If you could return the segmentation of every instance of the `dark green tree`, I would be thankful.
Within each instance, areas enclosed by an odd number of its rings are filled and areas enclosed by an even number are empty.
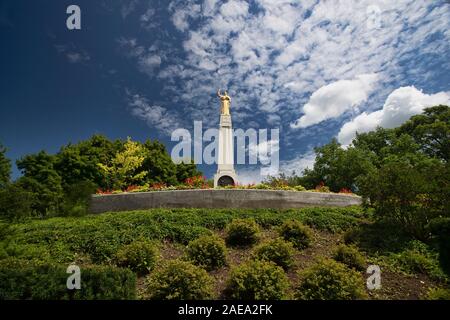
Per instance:
[[[178,182],[179,183],[184,183],[186,179],[192,177],[196,176],[200,176],[203,174],[197,168],[196,164],[192,161],[190,162],[192,163],[186,163],[182,162],[176,165],[176,174]]]
[[[56,157],[56,161],[54,166],[58,173],[62,177],[62,181],[65,188],[73,184],[85,181],[90,181],[102,188],[108,187],[108,183],[98,166],[99,163],[109,163],[116,153],[123,146],[123,142],[119,140],[112,141],[101,135],[93,135],[90,139],[74,144],[69,144],[61,148]]]
[[[303,178],[307,187],[314,186],[322,182],[329,187],[331,191],[338,192],[343,188],[356,190],[355,182],[357,177],[366,173],[372,168],[372,156],[363,150],[354,147],[344,148],[333,138],[331,142],[321,147],[315,148],[316,160],[312,170],[305,170]]]
[[[412,117],[405,123],[397,129],[398,134],[408,134],[414,139],[424,153],[431,157],[434,157],[449,162],[450,158],[450,106],[439,105],[430,108],[426,108],[423,113]]]
[[[177,184],[177,165],[173,162],[164,145],[160,142],[155,140],[154,141],[148,140],[144,144],[146,151],[146,157],[142,166],[143,170],[147,171],[147,174],[145,178],[145,181],[150,184],[157,183],[165,183],[168,185],[173,185]]]
[[[449,166],[434,158],[430,158],[422,154],[406,154],[401,156],[393,155],[385,159],[380,168],[373,169],[367,174],[358,178],[358,185],[366,205],[375,208],[376,218],[394,223],[419,240],[426,240],[430,236],[426,226],[433,218],[449,215],[449,204],[450,188],[448,184],[450,171]]]
[[[0,188],[4,187],[8,184],[10,180],[11,168],[11,162],[6,156],[6,149],[0,142]]]
[[[33,204],[33,209],[38,213],[43,216],[51,214],[57,214],[61,207],[63,200],[63,195],[62,180],[57,171],[55,170],[54,165],[56,161],[56,157],[48,154],[44,151],[32,155],[28,155],[20,159],[16,162],[23,175],[17,182],[18,186],[31,193],[35,196],[36,200]]]
[[[12,182],[11,184],[7,184],[4,188],[0,189],[0,218],[9,221],[13,221],[32,216],[34,215],[33,206],[35,202],[35,195],[31,192],[25,190],[16,184]]]

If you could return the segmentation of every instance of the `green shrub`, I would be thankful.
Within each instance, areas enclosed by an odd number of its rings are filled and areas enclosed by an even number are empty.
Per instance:
[[[442,288],[431,288],[428,292],[425,298],[427,300],[450,300],[450,290]]]
[[[425,244],[418,241],[412,241],[407,249],[398,253],[392,253],[388,255],[387,262],[390,266],[401,270],[408,273],[419,273],[428,275],[431,278],[435,280],[441,280],[446,281],[448,278],[439,265],[438,253],[431,249]]]
[[[237,246],[244,246],[251,245],[257,242],[259,238],[259,227],[254,219],[234,219],[227,227],[227,234],[226,241],[228,245]]]
[[[439,259],[441,267],[446,274],[450,276],[450,218],[437,218],[430,221],[428,228],[436,239],[438,244],[439,250]]]
[[[346,267],[347,266],[330,259],[324,259],[319,261],[311,267],[299,273],[301,282],[296,291],[296,298],[307,300],[346,300],[363,299],[367,297],[364,289],[364,281],[359,273]]]
[[[95,193],[97,188],[96,184],[90,181],[81,181],[66,187],[64,199],[64,204],[62,210],[62,214],[66,216],[81,216],[87,214],[91,195]]]
[[[9,184],[4,187],[0,189],[0,219],[4,219],[10,221],[19,220],[34,215],[34,211],[32,208],[35,197],[33,193],[27,191],[19,186],[15,184]]]
[[[309,247],[311,243],[312,239],[312,233],[310,229],[299,222],[295,220],[286,220],[281,226],[280,231],[280,235],[287,241],[292,242],[295,248],[299,249],[303,249]]]
[[[333,257],[335,260],[344,264],[351,268],[361,271],[365,270],[365,260],[361,253],[360,253],[356,247],[352,246],[340,245],[336,250]]]
[[[287,277],[282,268],[277,266],[273,262],[261,261],[258,260],[254,261],[250,261],[233,268],[231,271],[230,276],[227,282],[227,287],[226,291],[228,296],[233,299],[246,300],[272,300],[285,298],[287,289],[289,285]]]
[[[306,191],[306,188],[300,185],[296,185],[298,186],[294,186],[293,189],[296,191]]]
[[[188,262],[179,260],[173,260],[165,263],[160,269],[156,270],[148,276],[146,283],[147,287],[147,293],[151,299],[164,300],[202,300],[212,298],[213,294],[212,288],[212,279],[205,270]]]
[[[158,251],[154,245],[146,241],[142,241],[138,240],[131,243],[120,248],[117,253],[115,259],[116,264],[121,267],[126,267],[139,274],[143,274],[147,273],[152,270],[157,260],[158,256]]]
[[[69,290],[66,283],[69,275],[66,272],[67,266],[43,263],[36,263],[29,261],[8,258],[4,260],[0,261],[0,300],[32,299],[41,300],[56,300],[79,299],[83,300],[130,299],[136,299],[136,277],[130,270],[117,268],[109,266],[91,266],[81,267],[81,290]]]
[[[71,263],[75,254],[89,257],[92,263],[109,263],[115,256],[120,247],[137,239],[164,240],[185,244],[203,235],[213,234],[210,229],[224,229],[232,220],[253,218],[261,227],[279,226],[286,220],[296,220],[320,230],[326,230],[336,232],[350,228],[360,223],[363,210],[358,206],[348,208],[312,208],[281,210],[269,209],[157,209],[127,212],[106,213],[99,215],[89,215],[81,217],[71,217],[30,220],[10,224],[9,232],[2,241],[15,244],[15,251],[19,254],[24,250],[20,248],[35,245],[47,247],[50,258],[56,262]],[[388,244],[394,244],[399,241],[393,241]],[[380,243],[381,238],[374,243]]]
[[[400,156],[394,156],[384,159],[380,168],[369,171],[367,175],[358,177],[359,192],[363,197],[365,204],[372,206],[375,210],[377,219],[389,221],[416,239],[424,241],[428,240],[430,234],[427,225],[429,221],[440,216],[448,215],[449,197],[448,178],[450,174],[450,166],[435,158],[429,158],[422,154],[413,154],[407,153]],[[407,135],[403,135],[398,142],[405,144],[410,144]]]
[[[357,243],[359,238],[361,237],[361,229],[359,228],[351,228],[344,233],[343,237],[344,243],[348,245]]]
[[[189,260],[196,265],[205,268],[207,271],[219,268],[226,264],[226,251],[225,242],[220,238],[216,236],[203,236],[199,238],[190,242],[187,247],[186,253]]]
[[[281,267],[285,270],[289,269],[294,263],[293,257],[294,251],[295,251],[291,242],[287,242],[281,239],[277,239],[262,244],[257,247],[255,251],[255,257],[260,260],[273,262],[277,265]]]

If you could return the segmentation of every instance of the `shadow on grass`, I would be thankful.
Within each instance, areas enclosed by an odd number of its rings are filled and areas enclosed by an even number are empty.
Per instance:
[[[370,254],[376,254],[374,253],[385,254],[394,252],[400,252],[407,248],[412,238],[397,226],[395,226],[388,222],[380,221],[370,223],[363,223],[347,231],[344,236],[345,243],[350,244],[354,244],[364,251]]]

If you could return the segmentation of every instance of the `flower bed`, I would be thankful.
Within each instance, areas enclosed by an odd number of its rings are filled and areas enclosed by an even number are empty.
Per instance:
[[[151,185],[148,184],[140,186],[133,185],[123,189],[124,190],[106,190],[98,189],[96,193],[102,195],[124,193],[144,192],[155,191],[185,190],[200,189],[213,189],[212,183],[202,176],[193,177],[187,178],[184,183],[179,185],[167,185],[164,183],[155,183]],[[294,186],[290,186],[286,184],[271,185],[266,183],[252,184],[242,184],[236,183],[236,184],[223,187],[217,187],[220,189],[249,189],[272,190],[276,190],[295,191],[300,192],[304,191],[315,192],[321,192],[332,193],[328,187],[322,182],[313,189],[307,189],[300,185]],[[351,190],[344,188],[339,191],[339,194],[344,194],[353,195]]]

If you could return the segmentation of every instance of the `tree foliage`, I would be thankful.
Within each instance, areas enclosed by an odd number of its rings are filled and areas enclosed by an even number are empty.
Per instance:
[[[63,194],[62,181],[61,177],[55,169],[54,166],[56,158],[54,156],[47,154],[44,150],[34,155],[28,155],[18,160],[17,165],[23,175],[17,182],[17,185],[27,191],[35,195],[36,199],[32,206],[35,211],[41,215],[56,214],[61,207],[63,199]]]
[[[6,157],[6,149],[0,142],[0,188],[5,186],[10,180],[11,168],[11,164],[10,160]]]
[[[141,167],[145,159],[145,150],[142,145],[137,142],[132,141],[129,137],[123,146],[123,150],[117,152],[111,160],[109,164],[99,163],[98,165],[100,169],[104,174],[106,180],[111,187],[117,189],[122,189],[125,187],[141,183],[148,172],[144,170],[139,170]]]
[[[152,185],[158,183],[173,185],[184,183],[187,178],[202,175],[194,163],[187,163],[175,164],[162,143],[155,140],[148,140],[144,143],[133,141],[129,138],[125,141],[119,140],[111,140],[101,135],[95,135],[86,140],[64,146],[54,156],[44,151],[27,155],[16,161],[17,166],[23,175],[14,182],[14,187],[7,190],[9,198],[13,189],[19,194],[26,196],[27,205],[31,203],[30,210],[25,210],[22,215],[16,212],[18,217],[33,215],[43,216],[56,215],[80,215],[86,213],[90,196],[97,188],[106,189],[124,189],[132,185]],[[9,184],[10,176],[10,162],[5,156],[6,149],[0,145],[0,189]],[[4,216],[11,216],[11,208],[2,202],[0,211],[7,212]]]
[[[365,133],[357,133],[351,145],[344,148],[334,139],[329,143],[315,149],[316,160],[313,168],[305,170],[303,176],[296,178],[298,182],[306,187],[311,188],[322,182],[335,192],[345,188],[362,195],[366,206],[375,208],[376,218],[392,221],[416,238],[424,240],[431,236],[426,226],[434,217],[448,216],[450,211],[450,171],[448,163],[450,152],[450,110],[448,106],[439,105],[425,109],[423,113],[412,117],[400,127],[391,129],[378,128],[373,131]]]
[[[449,106],[440,105],[425,109],[423,113],[418,115],[413,116],[405,123],[397,129],[397,132],[407,134],[413,138],[420,147],[421,150],[428,156],[444,160],[446,162],[448,162],[450,158],[450,110]]]
[[[71,185],[81,181],[91,181],[101,188],[108,188],[107,184],[102,173],[98,167],[98,163],[106,163],[113,158],[117,151],[123,146],[123,142],[119,140],[111,141],[101,135],[93,135],[90,139],[74,144],[69,144],[61,148],[56,157],[55,168],[61,177],[64,186]]]

